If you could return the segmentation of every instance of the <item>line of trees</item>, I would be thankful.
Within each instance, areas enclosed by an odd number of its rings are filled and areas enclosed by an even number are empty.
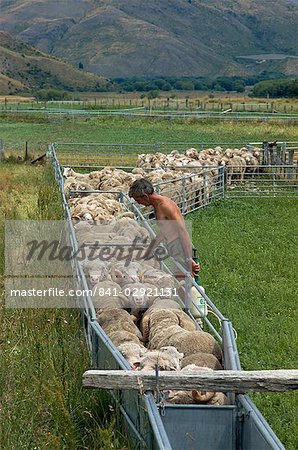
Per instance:
[[[293,98],[298,97],[298,79],[293,80],[270,80],[262,81],[254,85],[251,96],[256,97],[264,97],[277,98],[282,97]]]
[[[202,77],[158,77],[150,78],[142,77],[120,78],[116,78],[112,80],[115,90],[122,92],[131,92],[135,91],[142,92],[146,92],[158,90],[161,91],[182,90],[191,91],[195,90],[202,91],[228,91],[244,92],[246,86],[252,86],[261,81],[266,80],[285,79],[286,77],[280,73],[263,71],[260,75],[247,77],[235,76],[230,77],[222,76],[214,78]]]

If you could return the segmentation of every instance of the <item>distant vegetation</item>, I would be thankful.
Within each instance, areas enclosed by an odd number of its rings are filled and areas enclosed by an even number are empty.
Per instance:
[[[216,78],[200,77],[160,77],[148,78],[144,77],[118,78],[113,79],[114,89],[123,92],[132,92],[136,91],[140,92],[163,91],[169,92],[173,90],[194,91],[207,91],[240,92],[238,93],[244,92],[246,86],[254,86],[255,84],[265,80],[268,82],[279,79],[279,82],[283,81],[287,84],[292,82],[282,74],[277,72],[269,72],[265,71],[256,76],[245,77],[235,76],[231,77],[221,76]]]
[[[53,89],[41,89],[35,93],[35,96],[37,100],[52,101],[52,100],[56,101],[63,100],[71,100],[71,95],[67,92],[59,90]]]
[[[268,96],[271,98],[275,98],[286,97],[293,98],[298,97],[298,79],[292,80],[286,80],[270,80],[262,81],[256,84],[255,85],[252,92],[252,96],[257,97],[264,97]]]

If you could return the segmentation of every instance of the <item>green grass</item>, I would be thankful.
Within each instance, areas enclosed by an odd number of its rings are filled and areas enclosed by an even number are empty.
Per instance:
[[[97,391],[82,390],[82,375],[91,365],[83,334],[78,310],[51,309],[37,310],[6,309],[4,303],[4,219],[57,219],[61,218],[60,196],[53,178],[52,170],[45,166],[34,167],[23,164],[4,163],[0,167],[0,238],[0,339],[1,351],[0,374],[0,395],[1,449],[6,450],[38,449],[65,450],[89,449],[112,450],[122,448],[125,441],[117,430],[115,415],[110,409],[110,398]]]
[[[194,243],[201,258],[201,283],[206,288],[206,292],[225,316],[231,320],[238,334],[237,343],[242,367],[247,370],[290,368],[297,368],[298,357],[297,306],[298,281],[297,276],[297,247],[298,241],[297,218],[298,199],[257,199],[235,200],[229,199],[192,214],[187,218],[192,221]],[[251,396],[271,426],[288,450],[298,448],[298,412],[297,405],[298,397],[297,393],[255,394]]]
[[[23,151],[25,141],[29,141],[29,151],[38,151],[38,144],[43,144],[60,141],[69,142],[133,143],[176,142],[250,142],[267,140],[298,141],[298,126],[263,122],[248,123],[238,122],[217,122],[207,121],[203,122],[192,119],[182,120],[174,120],[150,118],[144,119],[134,118],[130,119],[105,117],[76,120],[70,119],[64,119],[59,122],[52,122],[42,118],[32,117],[5,117],[1,115],[0,120],[0,136],[6,143],[6,147],[16,147],[18,142],[21,146],[19,150]]]

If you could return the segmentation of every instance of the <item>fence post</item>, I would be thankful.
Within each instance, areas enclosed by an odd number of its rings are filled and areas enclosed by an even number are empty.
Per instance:
[[[293,168],[294,160],[294,150],[289,150],[288,155],[288,163],[291,167],[288,168],[287,173],[287,179],[289,180],[293,180],[294,178],[294,166]]]
[[[274,170],[273,174],[274,178],[273,179],[273,187],[274,197],[276,197],[276,173]]]
[[[186,211],[186,185],[185,176],[183,176],[182,181],[182,206],[181,204],[182,213],[183,215]]]
[[[207,184],[206,179],[206,170],[203,174],[203,206],[206,206],[206,202],[207,204],[206,200],[207,196],[206,198],[206,188]]]
[[[220,166],[219,169],[220,188],[220,190],[222,195],[222,199],[226,198],[225,197],[225,166]]]
[[[28,159],[28,141],[26,141],[25,144],[25,156],[24,160],[27,161]]]
[[[269,164],[268,159],[268,142],[263,142],[262,145],[262,165],[267,165]]]
[[[4,142],[1,138],[0,140],[0,163],[3,159],[4,161]]]

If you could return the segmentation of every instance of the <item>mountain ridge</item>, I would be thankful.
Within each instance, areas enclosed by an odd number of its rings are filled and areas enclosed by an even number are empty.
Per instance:
[[[108,77],[153,76],[206,76],[225,75],[241,75],[257,73],[266,66],[237,59],[237,55],[245,55],[261,53],[283,53],[293,56],[297,55],[298,34],[297,30],[298,6],[293,0],[265,0],[261,1],[249,0],[171,0],[128,0],[35,0],[29,2],[25,0],[2,0],[0,7],[1,16],[0,28],[16,34],[28,43],[52,54],[66,59],[76,66],[81,62],[89,70]],[[290,65],[285,61],[283,65],[279,62],[278,67],[284,67],[284,71],[296,71],[295,64]],[[274,68],[275,63],[271,61],[269,65]]]

